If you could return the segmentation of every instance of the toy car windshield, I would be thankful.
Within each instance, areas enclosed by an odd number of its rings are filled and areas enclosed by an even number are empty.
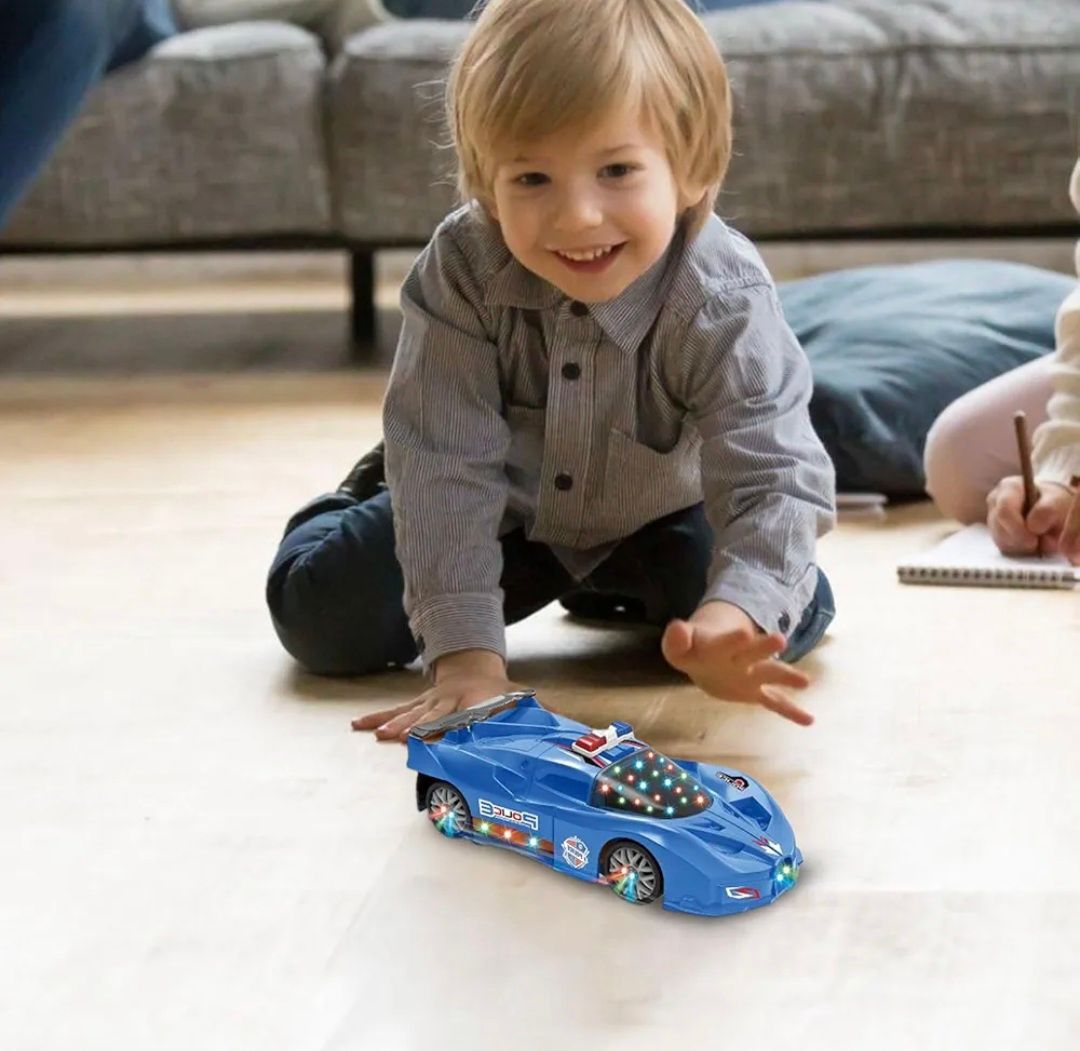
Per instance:
[[[433,740],[453,730],[464,728],[485,720],[498,713],[514,706],[521,700],[534,695],[534,691],[526,690],[503,694],[481,704],[454,712],[434,720],[413,727],[409,735],[422,740]]]
[[[700,783],[674,762],[653,749],[643,748],[598,773],[593,785],[592,805],[655,818],[672,818],[689,817],[707,810],[713,802],[713,797]]]

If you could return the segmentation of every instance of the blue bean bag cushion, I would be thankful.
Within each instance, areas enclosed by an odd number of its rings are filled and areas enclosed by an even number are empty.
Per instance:
[[[836,467],[839,490],[873,490],[897,497],[921,495],[924,491],[923,452],[928,429],[943,409],[962,394],[1053,349],[1055,313],[1076,279],[1025,265],[977,260],[950,260],[909,265],[850,269],[779,285],[779,294],[787,320],[809,356],[815,380],[810,417]]]

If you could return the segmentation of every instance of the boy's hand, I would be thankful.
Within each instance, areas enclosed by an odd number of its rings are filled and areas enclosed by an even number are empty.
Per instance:
[[[415,699],[395,707],[368,714],[352,721],[352,730],[374,730],[377,738],[385,740],[395,739],[403,742],[414,725],[435,719],[454,711],[521,688],[507,679],[505,663],[499,655],[485,650],[468,650],[442,656],[435,664],[435,684]]]
[[[674,620],[668,624],[661,641],[662,652],[669,664],[686,674],[703,692],[724,700],[758,704],[800,725],[811,725],[813,716],[792,702],[780,687],[805,688],[810,680],[805,674],[773,658],[785,649],[786,641],[780,633],[761,635],[752,620],[739,607],[723,602],[709,602],[698,609],[688,621]]]
[[[1062,554],[1073,564],[1080,564],[1080,511],[1074,510],[1066,529],[1070,511],[1077,503],[1077,497],[1064,485],[1040,482],[1040,497],[1025,519],[1023,512],[1023,482],[1019,475],[1004,478],[987,497],[987,522],[995,543],[1003,553],[1009,555]]]

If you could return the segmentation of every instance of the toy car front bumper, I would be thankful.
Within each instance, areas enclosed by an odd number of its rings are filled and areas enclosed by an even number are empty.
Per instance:
[[[663,906],[671,910],[706,916],[719,916],[746,911],[769,904],[792,888],[797,881],[803,858],[797,847],[793,853],[777,861],[771,871],[739,883],[724,882],[714,886],[707,900],[687,895],[672,899],[665,897]]]

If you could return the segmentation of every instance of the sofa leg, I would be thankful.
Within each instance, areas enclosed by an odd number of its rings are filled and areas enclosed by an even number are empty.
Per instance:
[[[352,341],[352,356],[355,361],[375,357],[376,318],[375,297],[375,255],[373,250],[365,248],[351,248],[350,253],[350,278],[351,300],[350,329]]]

